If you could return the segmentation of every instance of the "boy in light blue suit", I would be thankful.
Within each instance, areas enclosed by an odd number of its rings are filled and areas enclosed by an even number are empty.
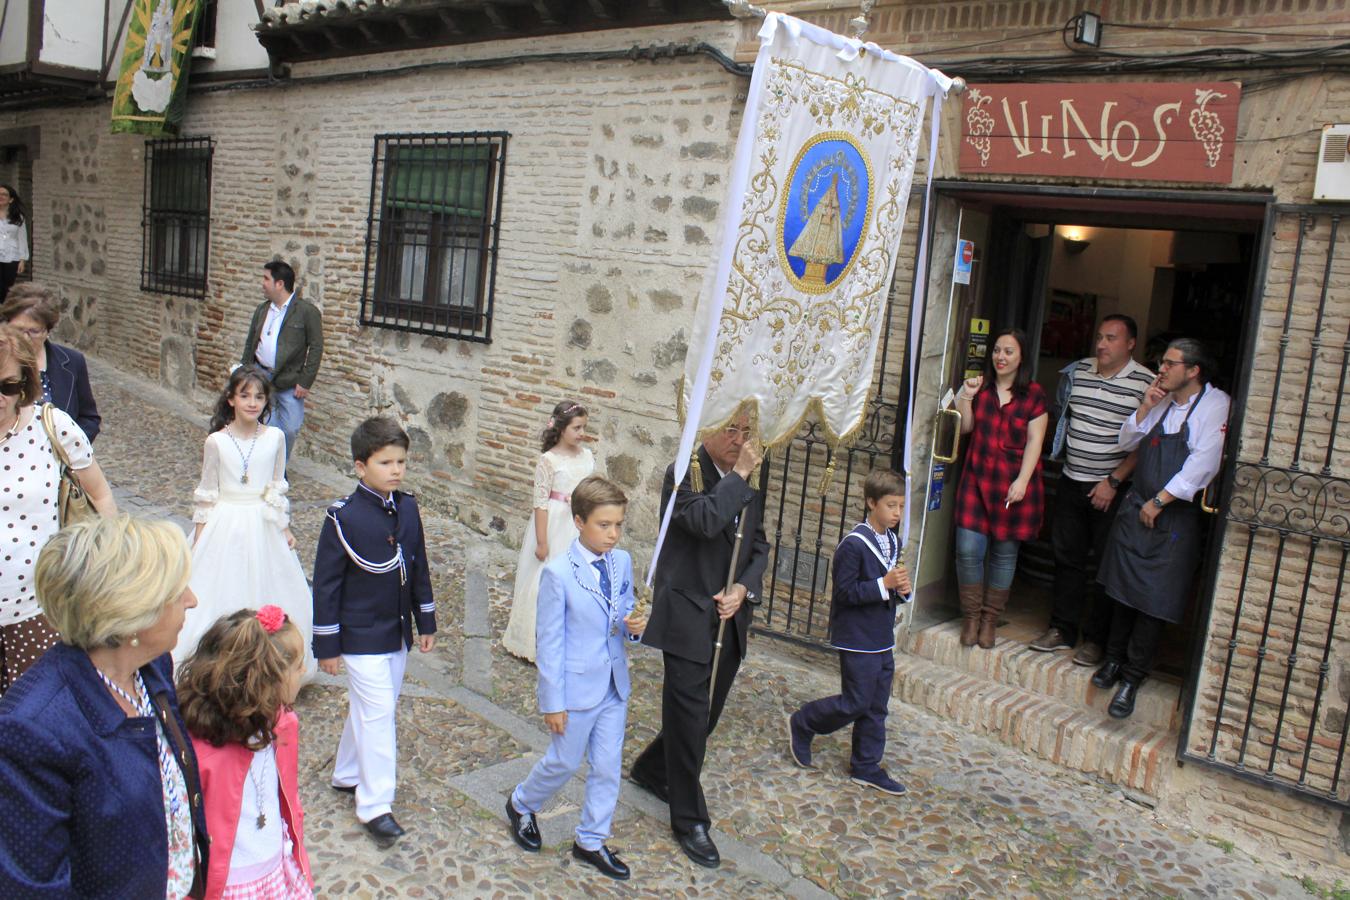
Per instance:
[[[547,752],[505,802],[513,838],[524,850],[535,852],[543,846],[535,817],[588,758],[590,766],[584,801],[572,856],[621,881],[630,877],[629,869],[606,845],[618,797],[629,684],[625,642],[639,639],[647,621],[636,613],[630,555],[616,548],[622,529],[628,499],[617,485],[598,475],[582,480],[571,493],[571,505],[579,535],[567,551],[544,567],[538,595],[536,632],[539,706],[553,738]]]

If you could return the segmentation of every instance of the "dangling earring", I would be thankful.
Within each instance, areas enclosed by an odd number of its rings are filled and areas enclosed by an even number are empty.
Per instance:
[[[134,647],[138,647],[140,644],[139,638],[137,636],[133,636],[130,641],[130,646]]]

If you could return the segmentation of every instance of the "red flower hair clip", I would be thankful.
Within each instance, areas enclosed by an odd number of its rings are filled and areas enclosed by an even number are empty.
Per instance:
[[[278,606],[269,604],[262,607],[256,612],[256,617],[268,634],[275,634],[285,624],[287,617],[284,611]]]

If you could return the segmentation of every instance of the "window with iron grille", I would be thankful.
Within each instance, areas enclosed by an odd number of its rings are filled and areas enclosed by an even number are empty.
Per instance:
[[[489,343],[507,132],[476,132],[447,134],[379,135],[375,138],[361,324]]]
[[[143,214],[143,250],[141,286],[143,290],[194,297],[205,297],[207,268],[210,210],[211,165],[214,143],[208,138],[153,140],[146,142]]]

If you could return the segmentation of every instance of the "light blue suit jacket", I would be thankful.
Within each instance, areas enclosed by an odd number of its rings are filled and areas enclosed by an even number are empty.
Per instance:
[[[536,649],[539,706],[542,713],[590,709],[603,701],[612,679],[619,696],[626,701],[630,688],[625,643],[631,639],[621,619],[631,613],[635,604],[631,558],[624,550],[611,550],[612,571],[611,580],[620,611],[618,634],[612,634],[608,604],[599,587],[595,569],[583,559],[578,542],[574,540],[566,551],[543,567],[537,604]]]

